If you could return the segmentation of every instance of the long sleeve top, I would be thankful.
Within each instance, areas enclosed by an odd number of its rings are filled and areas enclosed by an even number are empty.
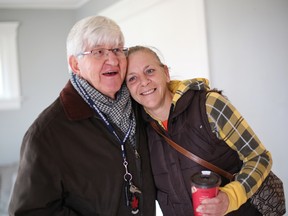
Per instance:
[[[269,173],[272,165],[272,160],[270,152],[268,152],[247,122],[234,106],[226,98],[219,94],[214,92],[212,92],[207,94],[206,106],[208,119],[212,129],[218,136],[218,138],[224,140],[230,147],[236,151],[243,162],[243,165],[240,171],[236,176],[234,181],[228,184],[224,187],[219,189],[227,193],[230,203],[228,210],[228,212],[236,209],[245,202],[255,193]]]
[[[214,91],[208,91],[206,101],[206,106],[207,116],[213,133],[215,133],[218,138],[226,142],[229,147],[236,151],[243,163],[241,170],[236,175],[234,181],[220,188],[220,190],[226,193],[229,199],[229,206],[226,214],[237,209],[251,197],[257,190],[268,175],[272,166],[272,158],[270,153],[264,146],[247,122],[239,112],[226,97],[219,93]],[[172,104],[176,105],[177,101],[185,91],[191,88],[197,90],[203,89],[203,85],[206,86],[207,91],[209,83],[207,79],[201,78],[196,79],[188,80],[180,82],[181,81],[171,81],[169,88],[173,92],[175,93],[173,99]]]

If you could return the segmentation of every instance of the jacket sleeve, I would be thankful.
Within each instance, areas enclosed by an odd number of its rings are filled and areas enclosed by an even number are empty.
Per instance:
[[[229,211],[236,210],[252,196],[257,190],[268,175],[271,169],[272,163],[271,153],[266,149],[252,129],[244,118],[228,100],[220,94],[215,92],[211,92],[207,94],[206,106],[208,118],[213,132],[221,139],[225,141],[227,145],[238,153],[239,157],[243,162],[243,166],[236,176],[235,181],[228,184],[220,189],[228,195],[230,202],[229,207]]]
[[[23,141],[21,148],[19,168],[11,199],[9,206],[9,215],[22,216],[52,216],[62,216],[91,215],[89,209],[93,208],[89,204],[66,192],[61,177],[59,164],[51,149],[51,142],[47,135],[37,136],[35,131],[36,129],[32,126],[25,135]]]

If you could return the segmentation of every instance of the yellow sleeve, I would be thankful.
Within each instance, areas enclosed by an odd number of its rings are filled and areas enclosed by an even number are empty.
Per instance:
[[[245,203],[247,200],[245,189],[241,184],[241,183],[237,181],[234,181],[228,184],[223,187],[219,187],[221,191],[226,193],[228,197],[229,201],[229,205],[227,210],[225,214],[238,209],[241,205]]]

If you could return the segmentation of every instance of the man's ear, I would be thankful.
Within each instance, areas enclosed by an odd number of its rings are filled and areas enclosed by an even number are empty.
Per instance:
[[[72,54],[69,58],[69,64],[71,69],[75,74],[79,75],[80,71],[78,64],[78,58],[73,55]]]

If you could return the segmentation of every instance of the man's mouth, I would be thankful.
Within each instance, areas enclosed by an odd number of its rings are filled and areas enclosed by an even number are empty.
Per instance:
[[[111,71],[103,73],[104,76],[113,76],[117,74],[119,72],[114,71]]]

